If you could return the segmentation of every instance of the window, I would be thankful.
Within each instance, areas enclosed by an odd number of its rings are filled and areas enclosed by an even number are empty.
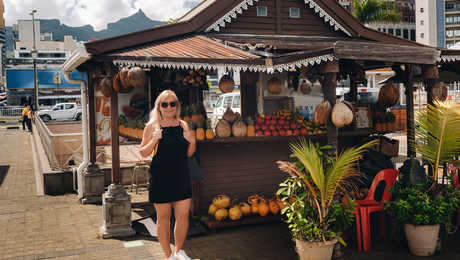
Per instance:
[[[233,96],[227,96],[229,97],[225,97],[224,102],[224,108],[231,107],[232,103]]]
[[[424,20],[420,20],[420,25],[424,25]]]
[[[452,37],[454,35],[454,31],[452,30],[447,30],[446,33],[447,38],[448,37]]]
[[[415,41],[416,41],[416,32],[413,28],[411,31],[410,29],[410,40]]]
[[[401,36],[401,29],[396,29],[396,36]]]
[[[424,8],[420,8],[420,12],[423,13],[424,12]]]
[[[53,110],[62,110],[63,109],[63,105],[58,105],[60,106],[56,106]]]
[[[292,18],[300,18],[300,8],[294,7],[290,7],[289,10],[290,10],[290,14],[289,17]]]
[[[240,108],[240,96],[235,96],[233,100],[233,103],[232,108]]]
[[[455,30],[454,35],[456,36],[460,36],[460,30],[456,29],[458,30]]]
[[[424,38],[424,33],[421,33],[420,36],[422,38]]]
[[[394,29],[388,29],[388,34],[393,35],[394,35]]]
[[[408,29],[403,29],[403,38],[405,39],[409,39],[409,33]]]
[[[257,6],[257,16],[259,17],[263,16],[267,16],[268,14],[267,10],[267,6]]]
[[[65,109],[73,109],[74,108],[74,104],[65,104]]]

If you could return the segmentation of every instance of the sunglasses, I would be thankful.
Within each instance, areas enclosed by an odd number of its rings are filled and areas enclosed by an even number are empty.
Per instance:
[[[169,102],[162,102],[161,105],[162,108],[166,108],[168,107],[168,103],[170,107],[175,107],[177,106],[177,102],[174,101],[172,102],[167,103]]]

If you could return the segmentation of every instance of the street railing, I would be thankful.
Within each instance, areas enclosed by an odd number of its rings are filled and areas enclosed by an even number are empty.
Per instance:
[[[20,118],[22,115],[23,107],[19,106],[9,106],[5,107],[0,107],[0,117],[13,118]]]

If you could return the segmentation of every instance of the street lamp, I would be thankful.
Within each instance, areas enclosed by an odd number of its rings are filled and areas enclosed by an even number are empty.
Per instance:
[[[37,53],[36,47],[35,32],[35,25],[34,14],[38,11],[36,10],[32,10],[30,14],[32,17],[32,22],[33,42],[33,47],[31,53],[33,61],[34,77],[34,96],[35,106],[35,110],[39,111],[38,93],[37,74],[37,69],[36,65]]]

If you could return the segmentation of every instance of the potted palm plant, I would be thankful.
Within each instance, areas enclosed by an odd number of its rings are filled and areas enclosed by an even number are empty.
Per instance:
[[[417,151],[427,160],[432,173],[430,177],[425,174],[424,178],[400,178],[391,191],[393,200],[386,207],[397,223],[403,224],[410,251],[413,255],[425,256],[432,255],[435,251],[438,239],[440,224],[449,225],[452,213],[459,207],[460,193],[450,185],[441,185],[438,181],[438,173],[440,165],[444,162],[450,162],[460,155],[460,138],[458,134],[460,130],[460,104],[445,102],[435,102],[434,106],[428,103],[427,108],[416,114],[416,123]]]
[[[330,260],[332,255],[333,247],[337,241],[344,242],[340,237],[340,231],[353,224],[354,216],[351,212],[354,208],[353,202],[347,202],[341,203],[338,194],[347,194],[354,186],[354,179],[361,175],[354,167],[366,149],[375,144],[375,141],[367,143],[359,147],[346,149],[335,158],[329,156],[325,150],[329,148],[313,144],[304,139],[300,139],[289,145],[295,162],[280,161],[276,162],[281,170],[288,173],[289,177],[281,184],[277,194],[285,203],[285,207],[281,211],[296,242],[296,248],[301,260]]]

